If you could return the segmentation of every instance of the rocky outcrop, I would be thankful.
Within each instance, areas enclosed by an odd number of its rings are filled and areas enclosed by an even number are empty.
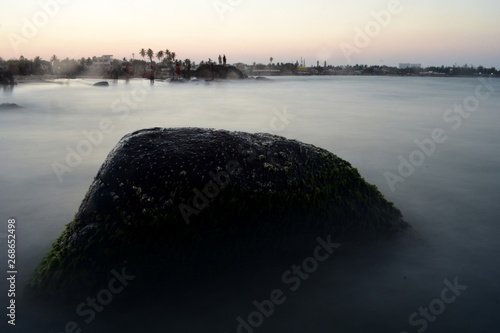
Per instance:
[[[128,271],[142,272],[153,280],[165,281],[170,276],[180,276],[215,266],[228,265],[246,258],[271,255],[290,247],[300,246],[300,240],[313,239],[322,235],[331,235],[335,240],[351,237],[399,234],[409,227],[402,219],[400,211],[387,202],[375,186],[368,184],[350,164],[326,150],[307,144],[268,134],[254,134],[195,128],[151,128],[126,135],[110,153],[94,180],[74,219],[55,243],[36,271],[30,290],[54,294],[60,294],[97,288],[109,280],[111,271],[125,265]]]
[[[244,79],[245,76],[240,70],[233,66],[229,66],[204,64],[199,66],[195,71],[195,75],[197,78],[210,80],[213,79],[226,79],[230,80],[239,79]]]
[[[17,104],[13,103],[1,103],[0,106],[0,110],[9,110],[23,108]]]
[[[4,71],[0,70],[0,84],[3,85],[15,85],[17,84],[14,79],[12,72],[8,71]]]

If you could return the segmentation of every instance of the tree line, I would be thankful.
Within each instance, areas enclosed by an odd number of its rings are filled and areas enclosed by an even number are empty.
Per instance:
[[[477,66],[466,64],[460,66],[456,64],[452,66],[432,66],[421,68],[402,68],[387,66],[370,66],[361,64],[351,65],[321,65],[306,67],[299,66],[299,61],[286,63],[280,62],[274,63],[271,56],[269,64],[255,63],[248,65],[242,63],[236,64],[239,68],[245,68],[249,71],[255,70],[259,71],[272,70],[277,75],[311,74],[322,75],[428,75],[455,76],[491,76],[500,77],[500,71],[493,67]],[[47,74],[73,77],[90,73],[92,66],[97,57],[74,59],[59,59],[55,54],[48,60],[44,60],[40,56],[30,59],[21,56],[17,59],[4,60],[0,56],[0,71],[10,73],[14,75],[42,75]],[[117,71],[123,74],[141,76],[147,71],[154,70],[158,72],[173,65],[195,68],[196,64],[189,59],[180,60],[175,53],[168,49],[155,52],[150,48],[143,48],[138,51],[143,60],[135,59],[135,53],[128,61],[125,57],[121,60],[114,59],[108,71]],[[107,75],[111,73],[94,73]],[[212,63],[210,58],[207,63]],[[199,64],[205,64],[204,60]]]

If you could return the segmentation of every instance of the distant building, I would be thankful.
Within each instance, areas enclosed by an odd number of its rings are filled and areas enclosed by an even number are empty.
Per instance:
[[[113,55],[104,55],[100,57],[99,57],[94,60],[93,61],[92,65],[92,69],[98,71],[107,71],[111,70],[111,68],[113,60]]]
[[[414,68],[418,69],[422,68],[422,65],[420,64],[404,63],[400,63],[399,65],[399,69],[403,69]]]

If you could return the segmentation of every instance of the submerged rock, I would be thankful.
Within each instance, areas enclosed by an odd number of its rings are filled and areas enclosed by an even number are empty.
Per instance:
[[[16,109],[23,108],[17,104],[13,103],[1,103],[0,106],[0,110],[5,110]]]
[[[273,81],[273,80],[267,77],[259,76],[254,79],[257,80],[269,82]]]
[[[324,149],[278,136],[195,128],[151,128],[125,135],[109,154],[94,180],[74,219],[55,243],[38,268],[31,285],[32,290],[52,294],[59,294],[98,288],[108,282],[112,270],[127,266],[127,271],[140,272],[157,281],[166,281],[171,276],[180,276],[212,266],[229,265],[244,258],[265,257],[291,246],[300,246],[300,240],[312,239],[324,235],[330,235],[337,240],[351,237],[396,234],[409,228],[398,209],[384,199],[375,186],[368,184],[350,164]]]
[[[99,81],[101,82],[97,82],[92,85],[95,86],[103,86],[101,87],[107,86],[105,87],[109,86],[109,83],[106,81]]]

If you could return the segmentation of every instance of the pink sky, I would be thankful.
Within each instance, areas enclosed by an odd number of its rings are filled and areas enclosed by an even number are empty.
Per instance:
[[[500,5],[498,1],[482,0],[474,2],[443,0],[439,5],[429,0],[416,1],[402,0],[362,0],[353,5],[350,1],[300,0],[267,2],[262,0],[228,0],[214,1],[194,0],[188,3],[175,0],[166,4],[153,1],[98,1],[54,0],[36,1],[9,2],[0,13],[1,31],[0,57],[7,59],[22,56],[30,58],[38,56],[48,60],[54,53],[60,58],[77,58],[113,54],[115,58],[132,57],[140,58],[138,54],[142,47],[156,51],[168,49],[177,53],[178,57],[198,61],[216,57],[221,53],[226,53],[229,62],[268,62],[270,57],[279,62],[295,61],[303,57],[309,65],[326,61],[330,64],[341,65],[358,63],[396,65],[400,62],[412,62],[427,65],[469,64],[500,67],[500,44],[495,42],[500,32],[498,16]]]

